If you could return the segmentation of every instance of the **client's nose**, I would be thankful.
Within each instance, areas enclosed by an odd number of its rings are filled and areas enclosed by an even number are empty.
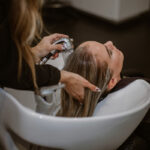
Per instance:
[[[104,44],[106,46],[111,50],[115,49],[114,48],[113,42],[112,41],[108,41]]]
[[[113,42],[111,41],[107,41],[105,44],[105,45],[112,46],[113,46]]]

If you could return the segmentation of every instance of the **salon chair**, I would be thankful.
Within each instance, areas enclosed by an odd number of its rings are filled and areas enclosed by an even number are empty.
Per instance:
[[[150,85],[146,82],[142,80],[137,80],[130,84],[126,87],[114,93],[108,95],[103,101],[98,104],[92,117],[78,118],[73,118],[57,117],[39,113],[23,105],[14,97],[3,89],[0,89],[0,137],[1,143],[5,146],[6,150],[18,150],[11,136],[10,131],[11,131],[21,139],[27,142],[38,145],[48,147],[53,147],[68,150],[114,150],[118,148],[131,134],[136,128],[142,120],[149,109],[150,105]],[[35,101],[31,103],[31,104],[35,104]]]

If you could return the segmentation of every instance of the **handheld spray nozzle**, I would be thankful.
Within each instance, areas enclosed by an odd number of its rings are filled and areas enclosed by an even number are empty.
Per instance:
[[[73,43],[73,39],[71,38],[62,38],[58,40],[53,43],[53,45],[60,44],[62,44],[64,48],[62,51],[56,50],[51,51],[47,56],[43,57],[40,63],[41,65],[46,63],[50,57],[56,54],[56,53],[60,53],[67,52],[72,53],[73,51],[73,46],[74,48]]]

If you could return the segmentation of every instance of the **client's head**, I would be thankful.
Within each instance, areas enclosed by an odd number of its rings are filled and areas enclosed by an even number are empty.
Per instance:
[[[123,54],[115,47],[111,41],[107,42],[104,44],[99,43],[94,41],[87,41],[78,46],[74,52],[69,57],[66,63],[66,65],[64,69],[65,70],[76,73],[82,76],[95,85],[101,89],[101,93],[96,93],[89,90],[90,89],[85,89],[85,94],[82,106],[77,100],[76,100],[69,95],[65,90],[62,90],[61,101],[61,109],[59,113],[59,115],[63,116],[74,117],[78,117],[91,116],[100,97],[104,94],[105,94],[115,86],[120,79],[120,73],[122,69],[123,63]]]

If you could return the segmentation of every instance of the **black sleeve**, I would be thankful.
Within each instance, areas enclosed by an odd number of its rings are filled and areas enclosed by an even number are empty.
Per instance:
[[[17,89],[29,90],[33,90],[33,84],[31,72],[29,67],[23,59],[22,68],[22,74],[20,80],[18,80],[18,52],[16,47],[12,39],[11,38],[9,29],[9,25],[8,25],[5,20],[3,23],[1,21],[0,28],[0,86],[9,87]],[[52,66],[48,65],[36,65],[35,67],[36,71],[37,85],[38,83],[39,87],[53,85],[58,83],[60,79],[60,71],[56,68]]]

